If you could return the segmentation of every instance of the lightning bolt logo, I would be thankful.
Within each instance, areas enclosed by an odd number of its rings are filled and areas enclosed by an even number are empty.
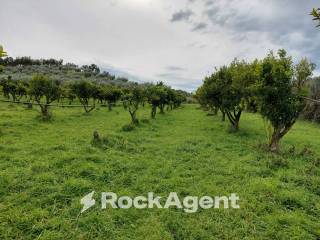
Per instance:
[[[87,210],[93,206],[94,206],[96,201],[95,200],[94,198],[93,200],[93,196],[95,192],[93,190],[92,192],[83,197],[80,201],[80,202],[83,206],[82,211],[81,209],[81,213],[85,212]]]

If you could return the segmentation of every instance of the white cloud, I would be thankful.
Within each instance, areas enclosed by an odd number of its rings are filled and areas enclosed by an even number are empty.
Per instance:
[[[204,76],[213,70],[217,66],[228,63],[235,57],[251,59],[257,57],[263,57],[269,50],[284,47],[297,57],[308,56],[316,63],[319,58],[316,50],[320,45],[320,30],[314,28],[311,18],[308,14],[312,7],[312,1],[306,3],[298,0],[270,1],[264,0],[260,1],[246,0],[242,1],[228,0],[181,0],[177,1],[163,0],[58,0],[53,1],[45,0],[1,0],[0,23],[1,34],[0,43],[4,45],[11,56],[53,57],[60,58],[80,64],[95,62],[102,66],[137,76],[144,80],[163,81],[173,86],[193,90],[201,83]],[[169,66],[182,70],[172,72]],[[174,19],[183,21],[170,21]]]

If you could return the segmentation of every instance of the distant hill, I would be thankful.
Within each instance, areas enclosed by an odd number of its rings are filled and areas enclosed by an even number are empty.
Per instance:
[[[124,77],[117,77],[108,72],[100,70],[98,66],[94,64],[88,65],[79,66],[72,63],[68,63],[64,64],[63,60],[47,59],[31,59],[30,57],[26,57],[14,58],[9,57],[0,60],[0,65],[5,66],[4,68],[0,69],[0,79],[6,78],[10,75],[13,80],[23,80],[27,81],[31,79],[34,74],[45,74],[50,76],[50,78],[64,82],[75,81],[75,80],[86,79],[93,82],[107,84],[123,86],[133,85],[138,83],[130,81]]]
[[[0,80],[5,79],[9,77],[13,80],[18,80],[27,81],[31,80],[32,76],[36,74],[41,74],[48,75],[51,79],[58,80],[64,83],[84,79],[99,84],[109,84],[123,87],[137,85],[142,85],[147,86],[153,83],[148,82],[140,83],[135,81],[131,81],[126,77],[118,77],[107,71],[103,71],[95,64],[79,66],[72,63],[63,63],[63,60],[49,59],[33,59],[29,57],[20,57],[16,58],[9,57],[0,59]],[[184,94],[187,98],[189,102],[194,102],[193,95],[180,89],[179,92]],[[132,79],[136,80],[138,79],[134,78]]]

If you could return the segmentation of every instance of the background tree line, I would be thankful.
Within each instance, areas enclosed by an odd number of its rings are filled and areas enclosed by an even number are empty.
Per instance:
[[[45,119],[50,119],[52,115],[49,110],[53,102],[61,105],[66,103],[70,105],[75,102],[81,104],[85,112],[88,113],[95,109],[98,103],[103,106],[107,106],[110,111],[120,100],[124,108],[130,113],[131,119],[131,128],[138,124],[137,111],[148,102],[151,106],[151,117],[155,119],[157,111],[162,114],[167,111],[177,108],[186,100],[186,94],[182,91],[175,90],[161,82],[156,84],[140,85],[135,85],[123,87],[114,85],[94,83],[85,79],[65,83],[52,79],[48,75],[35,74],[30,81],[14,80],[10,77],[1,80],[0,84],[4,98],[14,101],[19,103],[22,99],[31,105],[35,103],[41,108],[41,116]]]

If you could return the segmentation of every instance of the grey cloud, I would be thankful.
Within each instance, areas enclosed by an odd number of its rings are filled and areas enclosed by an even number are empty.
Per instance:
[[[193,27],[191,31],[196,32],[194,31],[199,31],[207,28],[207,24],[203,22],[199,22],[201,23],[194,24],[196,25]]]
[[[173,22],[184,21],[188,21],[193,14],[194,14],[193,11],[189,10],[181,10],[177,12],[175,12],[172,16],[172,17],[170,21]]]
[[[161,73],[157,74],[157,77],[161,78],[164,82],[170,82],[173,88],[178,89],[183,89],[190,92],[194,91],[199,86],[199,82],[201,82],[201,79],[193,79],[187,78],[180,74],[176,73],[168,72],[163,72],[165,73]]]
[[[273,0],[263,0],[251,8],[242,6],[238,4],[234,7],[236,1],[227,1],[218,0],[211,4],[209,8],[204,11],[204,15],[208,18],[211,23],[231,32],[234,38],[240,41],[250,41],[249,34],[267,34],[272,42],[289,50],[298,51],[314,59],[319,59],[318,49],[320,48],[320,31],[315,28],[309,13],[314,6],[314,3],[310,2],[295,0],[285,0],[281,1]],[[258,14],[264,11],[268,11],[272,14]]]
[[[205,5],[208,6],[210,6],[214,4],[215,3],[211,0],[207,0],[206,2],[205,0]]]
[[[164,73],[160,73],[156,75],[157,77],[164,78],[173,78],[174,76],[174,78],[178,76],[174,73],[170,72],[166,72]]]
[[[248,59],[264,56],[269,49],[285,48],[289,54],[294,54],[295,58],[302,56],[308,57],[319,66],[320,62],[320,29],[315,28],[315,24],[309,14],[312,8],[317,6],[316,1],[288,0],[198,0],[172,1],[168,0],[154,1],[130,1],[110,0],[106,1],[96,0],[90,1],[66,0],[30,0],[26,1],[12,0],[1,0],[0,13],[1,43],[12,57],[21,56],[31,56],[35,58],[62,58],[66,61],[78,64],[96,63],[102,68],[121,76],[126,76],[134,81],[153,81],[162,80],[170,85],[177,86],[188,89],[201,85],[201,79],[193,78],[204,76],[206,71],[214,66],[222,65],[232,60],[235,56]],[[167,21],[176,23],[180,21],[188,23],[187,30],[185,24],[176,24],[173,33],[172,24],[163,24],[163,17]],[[192,31],[199,23],[207,24],[206,29]],[[167,66],[169,58],[174,66]],[[84,35],[84,29],[89,33]]]
[[[199,49],[204,48],[208,45],[198,42],[193,42],[187,45],[188,48],[201,48]]]
[[[169,71],[182,71],[186,69],[181,67],[175,66],[168,66],[165,68]]]

